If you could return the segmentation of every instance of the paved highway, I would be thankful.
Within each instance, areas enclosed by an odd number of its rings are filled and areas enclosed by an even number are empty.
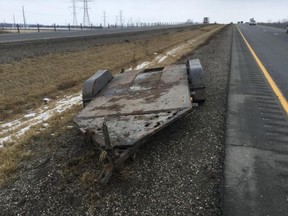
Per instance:
[[[105,35],[114,34],[129,33],[154,30],[161,29],[179,28],[187,26],[197,26],[196,24],[192,25],[193,24],[186,25],[182,24],[184,25],[166,26],[142,27],[140,28],[106,28],[94,30],[71,31],[67,31],[45,32],[23,33],[19,34],[15,33],[1,34],[0,35],[0,44],[4,43],[23,42],[39,40],[55,39],[62,38],[72,38],[79,37],[92,36]]]
[[[228,104],[224,179],[225,177],[224,196],[224,215],[231,216],[238,216],[249,215],[258,216],[269,215],[271,216],[288,215],[288,123],[287,110],[281,104],[275,92],[271,87],[265,74],[259,63],[262,62],[287,99],[287,88],[288,62],[288,45],[287,43],[288,35],[281,30],[260,26],[238,25],[260,60],[258,61],[252,53],[237,27],[234,26],[233,35]]]
[[[282,93],[288,101],[288,35],[285,29],[281,29],[264,26],[251,26],[244,24],[242,25],[238,25],[241,31],[267,70],[280,89]]]

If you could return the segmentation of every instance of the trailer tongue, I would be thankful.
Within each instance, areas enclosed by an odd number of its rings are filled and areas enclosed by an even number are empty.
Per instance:
[[[184,64],[170,66],[163,68],[158,68],[134,71],[128,71],[118,75],[113,78],[109,71],[99,71],[84,83],[83,94],[83,102],[85,107],[74,119],[75,123],[79,126],[82,132],[86,134],[103,153],[108,160],[97,180],[102,183],[106,183],[112,175],[112,171],[120,166],[124,161],[135,153],[144,142],[149,137],[187,113],[192,110],[192,102],[191,91],[196,95],[201,95],[201,99],[205,100],[203,96],[204,87],[203,83],[203,70],[199,60],[193,60],[188,63],[188,67]],[[194,73],[194,82],[199,86],[192,86],[192,77]]]

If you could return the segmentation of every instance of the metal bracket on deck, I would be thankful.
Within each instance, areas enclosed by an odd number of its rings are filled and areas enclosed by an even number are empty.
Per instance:
[[[98,70],[94,75],[84,82],[83,90],[82,94],[83,104],[84,108],[102,89],[113,79],[112,73],[110,71],[106,70]]]

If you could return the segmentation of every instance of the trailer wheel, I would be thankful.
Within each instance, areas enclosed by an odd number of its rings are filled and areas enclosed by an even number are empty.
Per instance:
[[[95,74],[84,82],[82,93],[83,106],[86,107],[91,100],[110,82],[113,78],[112,73],[107,70],[98,70]]]
[[[192,96],[194,102],[204,102],[206,99],[206,94],[204,82],[204,72],[201,64],[199,59],[191,59],[193,60],[188,60],[187,65],[187,70],[189,85],[191,94],[191,98]]]

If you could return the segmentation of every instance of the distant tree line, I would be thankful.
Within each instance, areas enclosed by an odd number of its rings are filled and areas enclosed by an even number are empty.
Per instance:
[[[281,19],[283,20],[279,20],[278,22],[273,22],[270,20],[269,20],[266,22],[258,22],[258,24],[263,25],[269,26],[272,27],[280,28],[285,29],[287,28],[288,20],[288,19]]]

